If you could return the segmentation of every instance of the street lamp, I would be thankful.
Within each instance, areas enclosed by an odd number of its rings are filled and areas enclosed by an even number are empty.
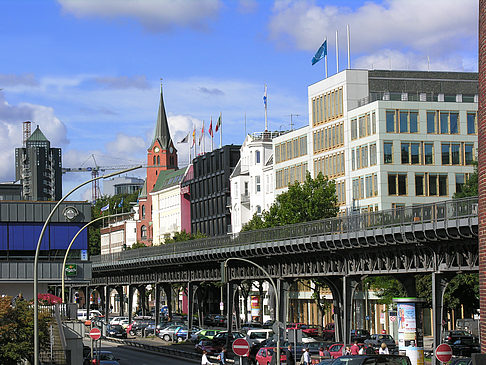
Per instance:
[[[229,258],[224,261],[223,266],[226,271],[227,263],[232,260],[242,261],[253,265],[260,269],[269,279],[274,290],[275,295],[276,299],[276,311],[275,320],[278,327],[279,325],[279,319],[280,315],[279,310],[279,297],[275,283],[271,277],[265,269],[252,261],[246,259],[240,258]],[[277,333],[277,347],[276,351],[277,355],[277,364],[280,364],[280,327]],[[222,277],[226,277],[225,276],[222,272]]]
[[[64,196],[57,203],[51,211],[46,220],[41,231],[37,244],[34,262],[34,274],[33,272],[34,280],[33,288],[34,310],[34,365],[39,365],[39,345],[38,322],[38,261],[40,250],[41,242],[47,226],[49,223],[54,213],[62,202],[70,195],[75,191],[81,187],[93,181],[100,179],[104,179],[121,174],[138,169],[142,167],[142,165],[119,171],[106,175],[101,176],[88,180],[77,186],[70,191]]]
[[[100,220],[102,219],[115,217],[130,214],[132,213],[117,213],[119,214],[115,214],[106,216],[101,216],[89,222],[80,229],[72,239],[66,251],[62,267],[62,274],[61,272],[62,279],[62,303],[66,302],[65,301],[65,267],[68,255],[71,248],[75,240],[82,231],[95,222]]]

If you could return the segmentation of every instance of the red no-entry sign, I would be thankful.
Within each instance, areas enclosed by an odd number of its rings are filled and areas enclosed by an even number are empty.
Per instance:
[[[246,339],[241,338],[234,340],[232,347],[234,353],[238,356],[245,356],[248,354],[249,350],[249,344]]]
[[[448,362],[451,360],[452,356],[452,351],[451,347],[447,344],[443,343],[445,344],[441,344],[436,348],[435,355],[438,360],[444,363]]]
[[[101,335],[101,332],[99,328],[94,328],[90,330],[89,335],[92,338],[90,339],[96,340],[100,339]]]

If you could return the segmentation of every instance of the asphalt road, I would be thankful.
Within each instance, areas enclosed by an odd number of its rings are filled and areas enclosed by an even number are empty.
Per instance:
[[[193,362],[178,358],[169,357],[158,354],[153,354],[148,352],[140,351],[134,349],[123,345],[106,341],[102,341],[102,350],[111,351],[119,360],[120,365],[179,365],[196,364]]]

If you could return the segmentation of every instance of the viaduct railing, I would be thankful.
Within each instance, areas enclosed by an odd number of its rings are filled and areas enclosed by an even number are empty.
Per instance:
[[[445,221],[455,219],[477,217],[478,211],[478,197],[471,197],[427,204],[423,204],[401,208],[371,212],[356,212],[343,216],[298,224],[268,228],[254,231],[242,232],[236,235],[228,235],[168,244],[131,250],[104,255],[93,256],[91,259],[93,266],[101,266],[123,260],[141,260],[155,256],[177,254],[217,248],[244,245],[255,243],[286,240],[312,236],[361,231],[374,228],[383,228]]]

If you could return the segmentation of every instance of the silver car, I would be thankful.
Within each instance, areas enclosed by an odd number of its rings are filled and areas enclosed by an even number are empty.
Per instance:
[[[158,334],[158,336],[162,339],[166,341],[172,341],[176,332],[181,326],[182,325],[172,325],[160,330]]]

